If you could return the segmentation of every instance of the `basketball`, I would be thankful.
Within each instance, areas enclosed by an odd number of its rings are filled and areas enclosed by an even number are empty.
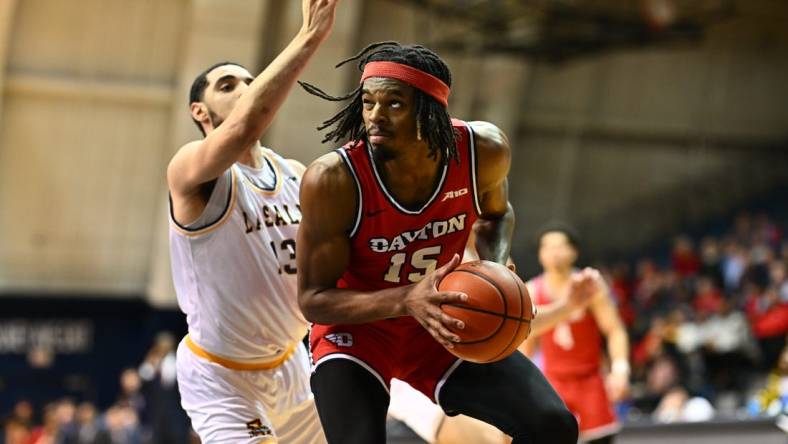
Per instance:
[[[463,303],[442,304],[442,309],[449,315],[464,322],[465,329],[450,329],[462,339],[449,351],[460,358],[471,362],[482,363],[494,362],[509,357],[528,336],[530,332],[530,323],[535,314],[533,305],[525,285],[517,275],[504,265],[488,261],[475,261],[462,264],[445,276],[438,286],[439,291],[457,291],[466,293],[469,299]]]

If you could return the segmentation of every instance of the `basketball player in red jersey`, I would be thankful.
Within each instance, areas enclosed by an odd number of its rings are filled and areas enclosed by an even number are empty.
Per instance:
[[[506,136],[491,123],[453,121],[446,112],[451,79],[448,67],[435,53],[423,47],[386,42],[371,45],[355,57],[362,73],[360,86],[345,97],[333,97],[308,84],[301,84],[311,93],[330,100],[349,100],[348,105],[319,129],[335,125],[325,140],[351,140],[347,145],[314,161],[303,177],[301,193],[302,220],[297,243],[297,263],[299,270],[299,304],[306,318],[314,323],[310,339],[314,368],[311,382],[321,420],[329,443],[384,443],[390,378],[402,379],[440,405],[450,415],[465,414],[490,423],[514,438],[514,443],[574,444],[577,439],[577,422],[538,369],[519,352],[499,362],[483,365],[460,361],[445,349],[460,340],[449,328],[462,329],[464,324],[442,312],[440,304],[465,300],[466,294],[437,291],[437,283],[459,263],[469,234],[473,229],[480,258],[503,263],[508,259],[514,219],[506,190],[511,151]]]
[[[580,271],[573,268],[577,255],[577,237],[572,229],[560,224],[545,228],[540,236],[539,259],[545,273],[527,282],[530,294],[540,314],[533,322],[530,336],[520,349],[528,355],[533,354],[538,340],[543,354],[545,375],[578,419],[581,441],[600,444],[612,442],[613,436],[620,428],[610,403],[621,399],[627,393],[629,384],[628,337],[606,284],[597,271],[589,268]],[[611,371],[604,382],[600,369],[602,354],[601,334],[607,337],[607,347],[611,362]],[[576,291],[584,279],[595,287],[589,292]]]

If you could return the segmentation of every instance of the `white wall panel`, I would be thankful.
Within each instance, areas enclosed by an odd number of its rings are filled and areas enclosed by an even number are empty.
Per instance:
[[[11,42],[9,63],[11,72],[44,72],[65,76],[73,76],[128,79],[164,82],[171,82],[179,60],[178,55],[184,24],[184,10],[188,4],[187,0],[23,0],[19,5],[14,24],[14,34]]]
[[[0,181],[0,228],[0,273],[9,287],[44,288],[89,288],[116,291],[138,291],[143,287],[146,276],[158,184],[163,173],[160,154],[163,140],[167,133],[168,115],[165,109],[104,103],[68,102],[38,98],[10,96],[6,100],[7,111],[3,120],[0,144],[3,148]]]

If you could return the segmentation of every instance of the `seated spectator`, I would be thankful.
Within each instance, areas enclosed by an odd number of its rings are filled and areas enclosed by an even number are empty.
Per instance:
[[[707,379],[713,386],[715,392],[726,391],[734,391],[738,394],[743,394],[746,380],[745,374],[751,363],[750,355],[752,350],[748,324],[745,315],[734,307],[732,301],[723,299],[714,315],[702,324],[703,350]]]
[[[770,285],[770,264],[775,258],[772,249],[766,244],[760,243],[755,245],[751,248],[749,253],[750,259],[747,267],[741,279],[742,284],[752,283],[764,288]]]
[[[777,224],[772,221],[767,214],[762,212],[757,215],[754,222],[754,238],[755,242],[764,243],[772,249],[775,249],[779,247],[782,239],[782,233]]]
[[[135,411],[129,406],[116,404],[108,409],[104,416],[104,420],[111,444],[141,444],[143,441],[138,419]]]
[[[647,370],[646,378],[642,393],[637,396],[633,396],[633,404],[642,411],[649,412],[654,411],[666,394],[674,387],[680,383],[679,371],[674,359],[667,354],[661,354],[652,361]]]
[[[32,403],[26,399],[20,399],[14,406],[12,415],[16,419],[23,422],[28,426],[32,425],[34,412]]]
[[[664,318],[657,317],[652,320],[650,328],[640,341],[635,344],[632,356],[632,362],[635,369],[644,369],[654,359],[664,352],[663,341],[665,336],[666,322]]]
[[[31,429],[29,423],[22,419],[12,416],[6,420],[4,426],[4,444],[29,444],[31,441]]]
[[[682,235],[675,239],[671,259],[674,272],[680,277],[683,278],[694,276],[700,271],[701,265],[699,257],[694,250],[692,242],[688,236]]]
[[[762,357],[762,368],[766,370],[773,368],[785,344],[785,336],[788,331],[788,303],[781,301],[777,289],[773,287],[763,290],[756,285],[749,284],[745,302],[745,309],[751,325],[752,331],[758,343]]]
[[[60,426],[57,414],[57,406],[55,403],[51,403],[44,406],[43,419],[43,425],[34,428],[31,433],[29,444],[55,444],[59,437],[59,430]]]
[[[605,274],[605,278],[610,284],[610,290],[616,300],[620,315],[622,320],[629,329],[633,326],[636,316],[636,312],[632,301],[633,291],[630,281],[629,270],[629,266],[624,262],[619,262],[613,266],[609,273]]]
[[[703,391],[706,383],[704,376],[705,369],[701,349],[705,339],[703,326],[708,314],[691,311],[687,305],[676,309],[671,315],[671,329],[676,330],[672,341],[676,350],[676,362],[680,371],[680,377],[683,386],[694,391]]]
[[[180,397],[176,383],[175,350],[176,343],[171,333],[167,332],[160,332],[156,336],[153,344],[139,368],[139,374],[142,380],[142,392],[145,397],[145,435],[151,434],[151,444],[166,444],[186,441],[189,431],[189,421],[180,404]]]
[[[787,263],[788,259],[782,260],[775,260],[771,263],[770,270],[770,280],[772,285],[774,285],[777,289],[780,301],[784,303],[788,303],[788,279],[786,271],[788,267]]]
[[[742,275],[743,275],[747,266],[749,259],[747,253],[741,245],[733,239],[729,239],[726,243],[724,256],[722,262],[722,271],[725,288],[728,293],[732,293],[739,289]]]
[[[714,285],[719,288],[723,287],[722,266],[722,257],[719,242],[714,237],[706,236],[701,242],[701,269],[700,274],[705,277],[711,279]]]
[[[62,441],[62,437],[74,433],[77,426],[75,417],[76,411],[76,405],[73,399],[66,397],[57,402],[55,409],[55,414],[57,418],[59,441]]]
[[[127,405],[134,409],[141,421],[144,420],[145,408],[146,404],[144,396],[141,392],[142,384],[142,380],[137,370],[133,368],[127,368],[122,371],[120,378],[121,393],[119,394],[117,402],[120,404]]]
[[[752,239],[753,228],[752,219],[749,213],[745,211],[743,211],[736,216],[733,225],[733,235],[735,239],[743,245],[748,245],[751,243]]]
[[[697,312],[701,312],[705,314],[709,314],[717,313],[723,302],[723,297],[721,292],[715,285],[712,279],[707,277],[703,277],[698,280],[697,291],[692,302],[693,307]]]
[[[83,402],[78,407],[76,413],[76,427],[72,433],[65,434],[62,444],[111,444],[111,440],[109,434],[101,425],[98,420],[95,406],[91,403],[87,402]]]
[[[678,350],[682,353],[688,355],[700,349],[704,342],[705,336],[702,326],[708,316],[708,311],[695,311],[690,313],[688,317],[683,310],[678,309],[674,311],[673,315],[678,325],[675,335],[675,343]]]
[[[659,272],[655,263],[649,259],[643,259],[638,263],[633,295],[638,308],[649,306],[653,295],[658,289],[660,285]]]

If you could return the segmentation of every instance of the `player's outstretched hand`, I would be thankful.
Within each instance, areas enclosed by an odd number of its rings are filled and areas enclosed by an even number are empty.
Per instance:
[[[575,274],[571,277],[570,284],[568,289],[569,293],[567,300],[569,305],[574,309],[583,308],[588,305],[598,290],[598,283],[601,278],[598,270],[587,267],[580,272]]]
[[[427,276],[414,286],[405,298],[404,303],[406,312],[413,317],[440,343],[447,348],[453,348],[453,344],[460,341],[460,337],[451,332],[447,327],[458,329],[464,328],[464,323],[446,314],[439,306],[445,303],[455,303],[467,301],[468,296],[464,293],[452,291],[439,291],[437,287],[444,276],[450,272],[460,264],[460,256],[455,254],[451,261]]]
[[[322,41],[328,36],[333,26],[336,8],[340,0],[302,0],[302,8],[303,22],[301,30],[302,33],[313,35]]]

